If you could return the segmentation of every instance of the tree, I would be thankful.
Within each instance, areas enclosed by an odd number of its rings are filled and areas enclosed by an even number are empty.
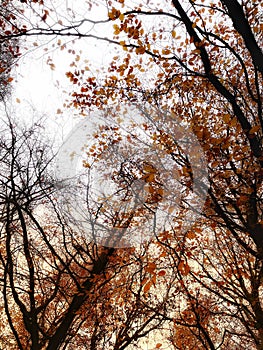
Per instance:
[[[228,247],[213,246],[215,252],[220,252],[221,256],[219,264],[228,264],[229,272],[221,273],[224,280],[218,279],[219,275],[213,258],[209,257],[209,263],[213,270],[213,274],[202,265],[202,275],[220,286],[221,300],[227,299],[223,296],[225,288],[233,288],[232,303],[237,309],[238,318],[243,325],[237,335],[240,339],[252,337],[257,348],[262,349],[262,305],[260,301],[262,297],[262,171],[262,67],[257,57],[262,57],[262,53],[257,42],[260,29],[260,6],[256,1],[252,4],[244,3],[243,7],[236,1],[205,5],[194,2],[185,2],[173,1],[174,9],[164,10],[151,9],[141,6],[132,10],[119,9],[115,6],[109,13],[109,18],[115,21],[114,28],[115,40],[122,36],[120,45],[128,52],[126,58],[120,61],[117,56],[111,66],[112,73],[102,85],[93,78],[83,80],[73,73],[68,75],[72,82],[81,87],[81,91],[73,93],[74,105],[81,108],[108,103],[109,98],[131,101],[138,100],[154,103],[163,108],[170,108],[171,112],[178,114],[191,125],[206,152],[210,171],[209,199],[205,214],[208,219],[205,224],[223,240],[226,233],[231,239]],[[160,30],[155,24],[151,30],[145,31],[146,17],[167,18],[166,26],[160,21]],[[156,66],[157,75],[152,78],[150,89],[144,78],[139,71],[146,71]],[[214,290],[199,277],[194,278],[212,295],[219,295],[218,290]],[[240,261],[247,265],[245,279],[241,272]],[[242,295],[248,304],[244,305],[236,300],[237,295]],[[213,349],[216,342],[209,337],[208,347]],[[134,53],[139,56],[138,65],[134,64]],[[229,256],[223,249],[230,249]],[[232,330],[227,330],[228,334],[234,334]],[[192,328],[192,324],[188,322],[188,327]],[[201,296],[197,300],[201,304]],[[143,58],[148,55],[149,59]]]
[[[11,34],[14,28],[10,23],[14,18],[10,6],[9,1],[1,1],[0,26],[0,98],[2,102],[6,96],[10,91],[10,84],[13,79],[10,74],[11,70],[20,54],[19,41],[15,38],[8,38],[4,37]]]
[[[157,116],[154,126],[148,120],[144,128],[151,131],[150,136],[169,156],[172,164],[180,164],[182,171],[180,181],[189,192],[192,187],[192,169],[188,159],[181,154],[174,134],[176,125],[167,116],[178,115],[184,124],[191,126],[205,153],[209,170],[209,185],[208,196],[202,219],[187,232],[180,232],[180,219],[167,230],[158,232],[153,243],[160,251],[161,262],[170,272],[166,276],[174,276],[173,286],[162,284],[163,288],[168,288],[164,303],[155,308],[155,329],[162,328],[157,319],[161,318],[171,334],[169,342],[176,349],[185,348],[182,339],[186,339],[188,347],[211,349],[220,348],[263,348],[262,264],[263,246],[262,171],[263,160],[262,151],[263,124],[262,111],[262,93],[263,55],[261,50],[262,6],[259,1],[218,1],[210,3],[173,0],[171,4],[157,5],[150,0],[137,6],[121,1],[108,3],[104,19],[96,21],[92,19],[76,17],[68,23],[59,19],[53,24],[49,5],[41,1],[25,2],[20,9],[32,9],[38,13],[39,21],[24,24],[3,36],[3,40],[41,35],[53,36],[63,51],[67,45],[61,42],[61,38],[95,38],[109,42],[120,48],[110,65],[100,76],[94,76],[91,70],[81,65],[81,57],[72,51],[75,58],[71,69],[66,73],[74,88],[71,104],[85,114],[89,108],[112,107],[120,103],[152,106],[167,113]],[[145,174],[142,153],[140,162],[133,165],[123,162],[123,167],[115,173],[115,181],[121,188],[123,199],[130,198],[130,186],[139,178],[150,179],[149,193],[161,196],[152,206],[156,206],[162,199],[161,187],[153,164],[147,165],[153,170]],[[151,292],[162,269],[153,255],[147,251],[136,261],[143,265],[148,278],[140,276],[135,285],[147,292]],[[98,257],[87,253],[102,278],[106,264],[109,268],[116,260],[121,267],[124,252],[109,248],[100,248]],[[57,345],[68,336],[75,317],[71,311],[61,321],[53,335]],[[106,37],[84,27],[89,23],[96,28],[113,23],[113,34]],[[106,329],[98,331],[97,325],[92,325],[88,334],[94,334],[90,344],[98,344],[101,334],[110,330],[111,321]],[[85,305],[86,297],[75,294],[68,297],[70,307]],[[147,302],[141,299],[144,313],[152,321],[149,312],[153,312],[150,295]],[[112,209],[111,225],[120,221],[120,205]],[[101,130],[93,142],[105,145],[105,130]],[[118,133],[108,129],[106,135],[118,143]],[[85,292],[91,295],[90,278],[86,276]],[[94,147],[87,155],[96,160],[97,154]],[[118,342],[116,337],[115,348],[121,348]],[[104,337],[107,345],[112,341]],[[100,316],[105,311],[99,307]],[[117,121],[122,129],[123,121]],[[64,261],[58,271],[63,270]],[[118,329],[117,334],[125,335]],[[138,277],[142,270],[138,267]],[[109,315],[115,313],[110,308]],[[64,334],[60,340],[58,334]],[[53,62],[48,62],[55,69]],[[128,219],[122,214],[121,219]],[[186,208],[181,204],[182,211]]]
[[[106,347],[110,349],[126,349],[133,344],[140,349],[140,339],[163,326],[165,319],[162,314],[166,314],[166,304],[173,289],[173,282],[175,278],[172,273],[164,279],[164,265],[168,265],[167,270],[171,269],[168,258],[159,258],[159,253],[154,244],[148,242],[137,248],[121,249],[104,247],[96,244],[69,222],[60,209],[57,197],[58,192],[51,174],[51,167],[53,158],[52,147],[40,139],[42,128],[41,121],[37,121],[30,127],[21,126],[9,115],[2,121],[1,150],[1,158],[2,170],[0,179],[1,189],[1,249],[0,253],[1,273],[1,289],[3,296],[3,302],[1,310],[2,318],[5,322],[2,326],[1,346],[13,349],[54,349],[63,348],[102,349]],[[165,285],[162,291],[155,287],[157,283]]]

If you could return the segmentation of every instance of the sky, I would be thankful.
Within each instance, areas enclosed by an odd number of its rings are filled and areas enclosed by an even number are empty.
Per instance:
[[[19,66],[16,71],[16,78],[17,82],[13,94],[13,102],[16,106],[17,113],[21,118],[30,119],[29,115],[32,111],[37,111],[38,116],[47,117],[51,127],[46,130],[49,133],[55,130],[55,134],[60,136],[62,141],[66,136],[73,125],[77,123],[80,118],[77,111],[72,108],[68,109],[63,106],[69,98],[69,92],[73,88],[65,74],[70,69],[69,65],[73,58],[73,56],[65,57],[65,51],[57,51],[52,54],[53,61],[57,65],[53,71],[47,63],[48,56],[42,53],[40,48],[25,55],[20,62]],[[93,43],[87,43],[88,50],[92,53],[89,57],[91,61],[99,62],[104,60],[104,50],[94,50]]]
[[[12,104],[13,102],[18,117],[27,120],[31,120],[32,111],[39,117],[43,116],[49,123],[46,132],[52,136],[52,132],[59,138],[59,142],[63,141],[74,125],[80,120],[79,112],[73,109],[64,108],[63,105],[69,98],[70,91],[72,91],[72,86],[65,74],[68,71],[73,69],[70,66],[75,57],[66,51],[73,48],[81,57],[81,61],[87,62],[97,69],[108,64],[114,54],[111,46],[107,43],[91,39],[77,41],[73,45],[68,38],[61,40],[62,44],[67,41],[67,49],[62,51],[57,44],[58,38],[50,41],[50,37],[42,37],[40,36],[23,39],[22,46],[30,49],[22,50],[23,54],[19,61],[19,65],[15,70],[15,79]],[[70,21],[73,12],[68,9],[73,9],[75,13],[75,19],[87,17],[99,19],[105,14],[105,6],[99,7],[94,6],[91,11],[87,11],[87,5],[85,1],[80,0],[76,1],[72,0],[63,1],[55,0],[51,0],[51,5],[55,4],[54,9],[54,13],[50,13],[50,24],[57,20],[58,18],[62,18],[65,24]],[[51,64],[55,65],[54,70]],[[89,30],[88,24],[86,29]]]

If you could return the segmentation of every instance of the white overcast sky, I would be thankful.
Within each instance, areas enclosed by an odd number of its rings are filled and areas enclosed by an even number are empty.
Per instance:
[[[64,73],[75,68],[69,68],[70,63],[74,60],[74,56],[67,53],[67,49],[73,47],[77,54],[82,51],[80,62],[86,60],[98,69],[103,66],[107,65],[114,55],[113,50],[113,46],[107,43],[89,39],[81,39],[77,43],[68,45],[66,50],[61,51],[56,44],[58,38],[49,43],[50,38],[44,37],[34,38],[30,37],[27,43],[23,41],[22,45],[33,48],[25,53],[19,61],[19,65],[15,70],[15,80],[12,100],[13,108],[16,112],[16,118],[20,118],[29,121],[35,118],[43,116],[43,119],[48,120],[50,125],[46,132],[54,133],[63,139],[80,117],[78,117],[78,110],[63,108],[63,104],[69,99],[69,94],[73,87]],[[66,11],[66,8],[74,8],[79,18],[87,17],[100,18],[105,17],[106,10],[105,6],[93,9],[92,13],[85,11],[85,2],[76,0],[66,1],[57,1],[56,11],[61,14]],[[47,63],[49,57],[51,58],[56,67],[52,71]],[[58,109],[62,110],[62,114],[57,114]],[[43,51],[46,47],[50,48],[47,52]],[[31,43],[38,43],[38,47],[33,45]],[[70,18],[70,12],[66,15]],[[55,43],[55,49],[51,46]]]

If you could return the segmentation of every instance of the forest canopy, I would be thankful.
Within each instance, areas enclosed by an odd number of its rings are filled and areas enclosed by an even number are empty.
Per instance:
[[[263,151],[262,82],[263,78],[262,25],[263,6],[260,1],[217,0],[127,1],[82,1],[61,3],[55,0],[2,0],[0,12],[0,88],[1,102],[0,241],[1,330],[0,347],[6,349],[66,349],[119,350],[128,349],[220,349],[263,350]],[[21,57],[32,51],[46,55],[49,68],[54,72],[62,66],[51,54],[58,50],[70,63],[64,73],[70,86],[62,108],[78,114],[81,121],[79,129],[74,129],[58,154],[44,135],[44,120],[24,123],[30,116],[17,116],[8,99],[8,92],[15,94],[15,65],[19,66]],[[109,54],[99,69],[89,56],[94,43],[108,43]],[[80,146],[81,166],[77,165],[73,145]],[[59,110],[58,115],[63,119],[63,111]],[[54,174],[54,164],[60,167]]]

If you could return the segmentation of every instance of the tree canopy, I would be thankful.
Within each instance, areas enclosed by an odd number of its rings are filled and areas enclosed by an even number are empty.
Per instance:
[[[84,180],[77,178],[73,185],[67,181],[59,185],[52,171],[55,154],[43,138],[41,121],[25,128],[6,107],[2,122],[0,186],[1,190],[0,284],[3,297],[1,305],[1,347],[11,349],[157,349],[263,349],[263,146],[262,83],[263,77],[262,22],[263,7],[261,1],[214,0],[173,0],[169,2],[149,0],[140,3],[124,0],[99,2],[87,1],[71,8],[56,1],[7,1],[2,1],[0,20],[1,75],[6,86],[13,80],[8,59],[14,60],[28,49],[59,50],[72,57],[72,62],[65,74],[72,87],[63,108],[73,108],[90,121],[99,114],[100,118],[82,148]],[[96,71],[86,55],[91,39],[109,43],[114,53],[110,63]],[[82,226],[68,206],[67,195],[79,204],[86,225]],[[46,61],[52,70],[57,69],[57,64],[50,55]],[[147,237],[138,243],[128,244],[135,237]],[[82,50],[74,49],[81,43]]]

